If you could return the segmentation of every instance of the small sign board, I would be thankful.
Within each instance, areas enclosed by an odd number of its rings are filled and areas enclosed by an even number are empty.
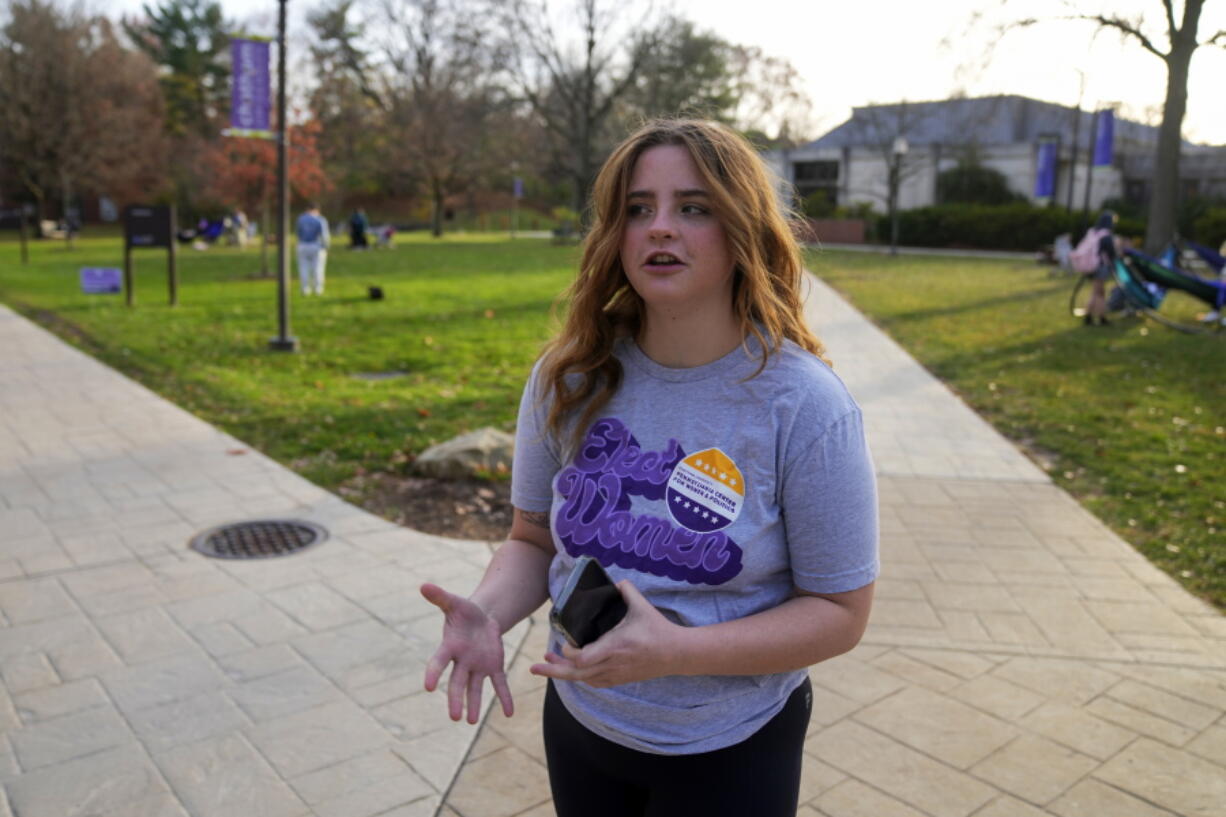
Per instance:
[[[124,208],[124,220],[125,242],[128,247],[172,247],[173,236],[171,208],[166,205],[130,205]]]
[[[117,294],[122,291],[121,278],[123,271],[119,268],[102,268],[82,267],[80,271],[80,283],[82,292],[86,294]]]

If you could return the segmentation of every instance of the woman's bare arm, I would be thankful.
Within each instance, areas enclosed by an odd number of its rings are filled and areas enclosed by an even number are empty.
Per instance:
[[[845,593],[818,595],[800,592],[780,606],[743,618],[700,627],[686,627],[671,622],[660,613],[627,580],[618,584],[631,610],[619,626],[581,650],[563,646],[563,656],[549,655],[546,663],[533,666],[534,673],[560,679],[585,682],[594,686],[608,686],[670,675],[755,675],[802,669],[848,651],[857,644],[866,627],[873,594],[873,584]]]
[[[504,633],[533,612],[548,598],[548,569],[555,553],[555,549],[549,527],[549,512],[527,512],[515,507],[511,530],[507,540],[495,553],[479,585],[469,598],[499,623],[500,631]]]

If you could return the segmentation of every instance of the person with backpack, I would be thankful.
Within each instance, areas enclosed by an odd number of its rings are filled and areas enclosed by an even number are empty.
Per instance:
[[[1092,276],[1092,291],[1084,318],[1084,325],[1109,325],[1106,315],[1107,311],[1106,284],[1113,276],[1112,270],[1118,254],[1113,231],[1119,216],[1111,210],[1103,210],[1093,228],[1089,229],[1070,255],[1070,261],[1074,270],[1079,273]]]
[[[324,290],[325,272],[330,235],[328,221],[322,216],[318,204],[312,203],[305,212],[300,215],[296,223],[297,245],[297,255],[302,295],[322,295]]]

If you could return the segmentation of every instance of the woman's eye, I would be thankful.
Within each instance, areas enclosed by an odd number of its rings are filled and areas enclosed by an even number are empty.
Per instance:
[[[644,215],[649,212],[648,208],[644,205],[640,204],[630,204],[627,208],[627,215],[630,217],[635,217]]]
[[[705,215],[709,214],[709,210],[702,206],[697,204],[686,204],[681,207],[681,213],[687,215]]]

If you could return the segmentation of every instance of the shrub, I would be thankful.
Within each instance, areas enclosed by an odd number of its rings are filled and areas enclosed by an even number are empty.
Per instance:
[[[1083,217],[1079,211],[1069,211],[1060,207],[1036,207],[1026,202],[1000,205],[968,204],[945,204],[902,211],[899,216],[899,243],[912,246],[1031,251],[1050,244],[1058,234],[1069,232],[1075,244],[1095,216]],[[1139,237],[1144,235],[1144,222],[1121,219],[1116,229],[1120,235]],[[877,222],[878,235],[890,236],[889,218],[883,215]]]
[[[1215,207],[1209,209],[1195,220],[1192,233],[1192,239],[1216,249],[1226,240],[1226,207]]]
[[[940,173],[937,182],[937,199],[939,203],[947,204],[953,203],[998,205],[1024,200],[1024,198],[1010,190],[1006,177],[994,169],[977,165],[961,165]]]
[[[804,198],[802,204],[802,211],[807,217],[820,219],[829,218],[835,216],[835,208],[826,190],[816,190]]]

